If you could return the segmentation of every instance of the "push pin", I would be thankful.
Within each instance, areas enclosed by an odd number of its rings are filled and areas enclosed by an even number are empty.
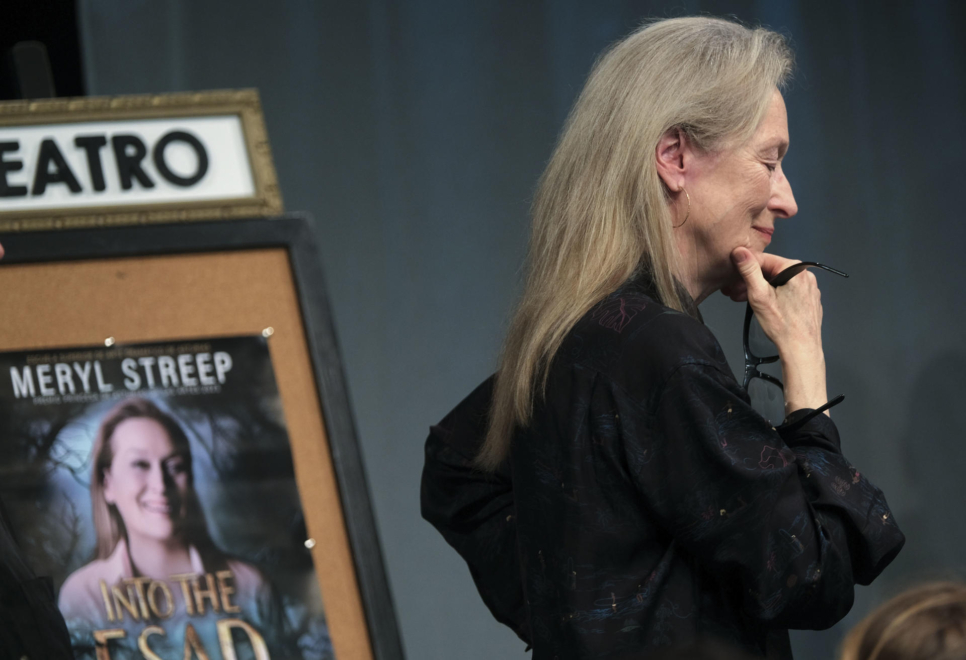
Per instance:
[[[315,547],[316,543],[315,539],[309,538],[304,543],[305,547],[309,549],[311,549]]]
[[[104,340],[104,345],[107,347],[112,347],[116,342],[115,338],[113,337],[109,337]]]
[[[267,338],[273,335],[274,333],[274,328],[270,326],[263,329],[262,334],[263,337]]]

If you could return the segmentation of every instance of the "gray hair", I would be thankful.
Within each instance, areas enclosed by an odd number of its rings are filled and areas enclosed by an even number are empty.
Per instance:
[[[707,17],[687,17],[650,22],[613,46],[597,62],[570,115],[552,157],[541,178],[532,207],[532,226],[525,288],[510,325],[499,364],[487,438],[476,462],[484,469],[493,469],[506,457],[515,426],[528,424],[536,394],[543,392],[552,359],[567,333],[587,311],[641,268],[649,270],[662,303],[681,312],[685,303],[676,284],[680,259],[673,239],[669,196],[656,170],[655,153],[659,140],[670,129],[679,128],[697,148],[707,151],[727,150],[750,138],[766,114],[774,90],[784,85],[792,69],[792,55],[782,35],[761,28],[751,29],[727,20]]]

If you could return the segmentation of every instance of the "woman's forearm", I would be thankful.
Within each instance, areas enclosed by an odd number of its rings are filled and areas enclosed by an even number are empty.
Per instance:
[[[824,353],[820,347],[812,347],[807,350],[802,349],[785,351],[780,354],[782,366],[786,415],[796,410],[807,408],[817,409],[828,401],[826,382],[826,369]]]

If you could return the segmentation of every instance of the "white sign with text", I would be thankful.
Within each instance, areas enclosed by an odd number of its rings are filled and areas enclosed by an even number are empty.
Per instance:
[[[255,196],[255,184],[241,120],[238,115],[107,121],[0,127],[0,211],[39,210],[84,207],[160,204],[245,198]]]

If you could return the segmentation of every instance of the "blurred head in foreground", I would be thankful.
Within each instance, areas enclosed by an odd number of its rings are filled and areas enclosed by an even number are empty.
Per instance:
[[[698,641],[682,645],[677,645],[664,649],[656,654],[647,656],[649,660],[753,660],[753,658],[745,653],[736,649],[729,645],[714,639],[703,639]]]
[[[966,657],[966,584],[954,582],[939,582],[911,589],[895,597],[870,614],[851,631],[843,644],[840,660],[960,660]]]

